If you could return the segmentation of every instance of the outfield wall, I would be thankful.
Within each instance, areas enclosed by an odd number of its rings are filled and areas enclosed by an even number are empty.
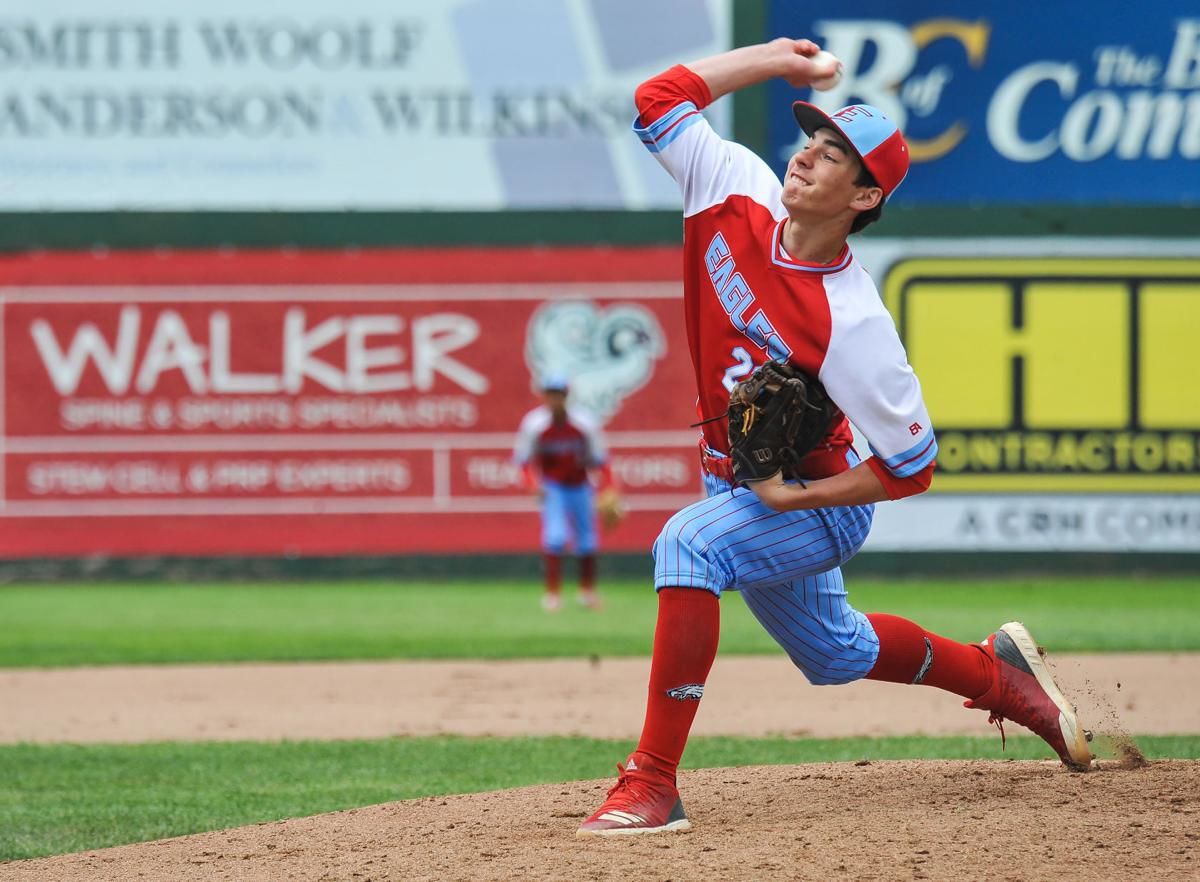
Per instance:
[[[534,378],[553,371],[573,377],[573,400],[603,422],[631,516],[605,543],[611,551],[645,551],[668,515],[698,497],[692,379],[682,316],[676,248],[257,253],[59,254],[0,261],[3,416],[0,554],[6,557],[406,554],[535,552],[538,542],[536,509],[510,459],[515,425],[536,400]],[[868,241],[857,249],[897,321],[937,422],[941,454],[933,491],[920,498],[880,507],[868,551],[1027,551],[1192,552],[1200,551],[1200,395],[1192,381],[1200,322],[1200,250],[1186,242],[1077,240]]]
[[[680,219],[672,184],[628,130],[634,83],[674,62],[784,34],[815,36],[847,62],[843,83],[830,94],[762,85],[716,103],[705,116],[778,167],[795,145],[790,101],[874,101],[906,125],[914,166],[882,218],[854,244],[896,317],[940,433],[939,472],[930,495],[881,508],[868,548],[877,555],[971,552],[1191,556],[1200,550],[1196,365],[1199,211],[1200,18],[1165,0],[1147,0],[1134,22],[1109,0],[1084,21],[1051,5],[1016,13],[948,0],[857,0],[817,12],[791,3],[693,3],[682,21],[675,1],[535,3],[353,0],[334,9],[303,1],[282,14],[264,0],[220,1],[182,13],[145,0],[120,0],[88,19],[63,0],[46,0],[0,22],[0,70],[10,74],[0,112],[0,365],[0,557],[23,560],[242,556],[248,558],[534,551],[537,518],[505,458],[517,418],[534,400],[528,378],[545,363],[533,329],[577,321],[585,331],[557,353],[567,368],[610,330],[642,356],[641,380],[594,384],[592,406],[603,410],[632,514],[607,541],[610,550],[643,556],[664,517],[699,490],[691,457],[692,389],[678,309]],[[679,390],[653,399],[648,383]]]
[[[536,379],[552,371],[572,377],[572,401],[603,421],[630,517],[606,542],[611,550],[644,550],[666,516],[697,496],[693,395],[682,320],[676,249],[326,253],[56,255],[0,261],[3,338],[3,491],[0,555],[11,557],[101,555],[304,555],[532,551],[538,547],[536,507],[511,459],[515,427],[537,400]]]

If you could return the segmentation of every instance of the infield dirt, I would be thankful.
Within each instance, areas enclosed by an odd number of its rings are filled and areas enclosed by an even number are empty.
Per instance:
[[[492,793],[412,800],[350,811],[0,866],[0,882],[126,882],[130,880],[348,880],[578,880],[748,882],[755,880],[1061,879],[1100,880],[1200,879],[1200,761],[1138,763],[1127,749],[1089,774],[1069,773],[1057,763],[994,760],[965,762],[897,761],[698,770],[681,773],[681,793],[695,829],[690,833],[614,840],[577,840],[573,830],[602,800],[611,780],[562,783]],[[132,741],[158,739],[344,737],[441,732],[476,734],[586,734],[623,738],[636,736],[644,695],[646,659],[595,662],[453,664],[445,663],[227,666],[0,672],[0,705],[17,711],[0,717],[0,741]],[[719,658],[696,730],[704,733],[817,735],[988,732],[985,714],[963,710],[954,695],[869,682],[834,688],[810,688],[783,658]],[[1110,736],[1200,732],[1200,704],[1194,699],[1200,655],[1051,657],[1056,675],[1091,727]],[[169,732],[149,723],[173,719]]]
[[[645,657],[595,660],[454,662],[374,662],[118,667],[47,670],[0,670],[0,742],[127,742],[173,740],[240,740],[366,738],[396,735],[574,735],[636,739],[642,723],[649,667]],[[940,690],[866,681],[835,687],[812,687],[782,655],[717,657],[693,731],[698,735],[721,735],[814,737],[988,734],[985,714],[963,710],[961,699]],[[1200,654],[1051,655],[1050,660],[1059,683],[1078,704],[1082,718],[1095,728],[1146,734],[1200,734],[1200,701],[1180,694],[1181,685],[1200,683]]]
[[[1200,762],[1160,762],[1132,771],[1109,765],[1088,774],[1070,773],[1054,762],[923,762],[755,767],[684,772],[680,788],[695,828],[691,833],[581,841],[572,835],[581,818],[602,800],[608,782],[576,782],[473,795],[417,800],[0,867],[0,879],[45,882],[128,882],[132,880],[296,880],[302,882],[406,880],[586,880],[590,882],[642,880],[847,880],[972,879],[1009,880],[1155,880],[1196,879],[1200,810]]]

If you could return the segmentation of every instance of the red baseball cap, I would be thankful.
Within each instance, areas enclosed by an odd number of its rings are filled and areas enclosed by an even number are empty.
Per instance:
[[[848,105],[829,115],[814,105],[803,101],[796,101],[793,105],[794,115],[802,130],[811,137],[817,129],[825,127],[838,132],[849,144],[882,189],[885,200],[901,184],[909,169],[909,152],[907,144],[897,125],[876,108],[865,104]]]

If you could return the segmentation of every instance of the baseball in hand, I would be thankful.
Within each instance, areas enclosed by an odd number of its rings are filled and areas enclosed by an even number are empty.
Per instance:
[[[809,58],[813,64],[825,67],[834,66],[834,72],[829,76],[811,83],[811,88],[820,91],[827,91],[833,89],[840,82],[843,72],[843,63],[835,56],[826,50],[821,50]]]

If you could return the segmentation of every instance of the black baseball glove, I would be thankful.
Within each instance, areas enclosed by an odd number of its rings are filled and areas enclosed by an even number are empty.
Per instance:
[[[821,382],[784,361],[768,361],[760,366],[749,376],[735,385],[730,393],[729,420],[729,437],[734,479],[737,484],[765,479],[782,470],[784,478],[800,480],[799,465],[802,458],[819,444],[827,433],[834,408]]]

